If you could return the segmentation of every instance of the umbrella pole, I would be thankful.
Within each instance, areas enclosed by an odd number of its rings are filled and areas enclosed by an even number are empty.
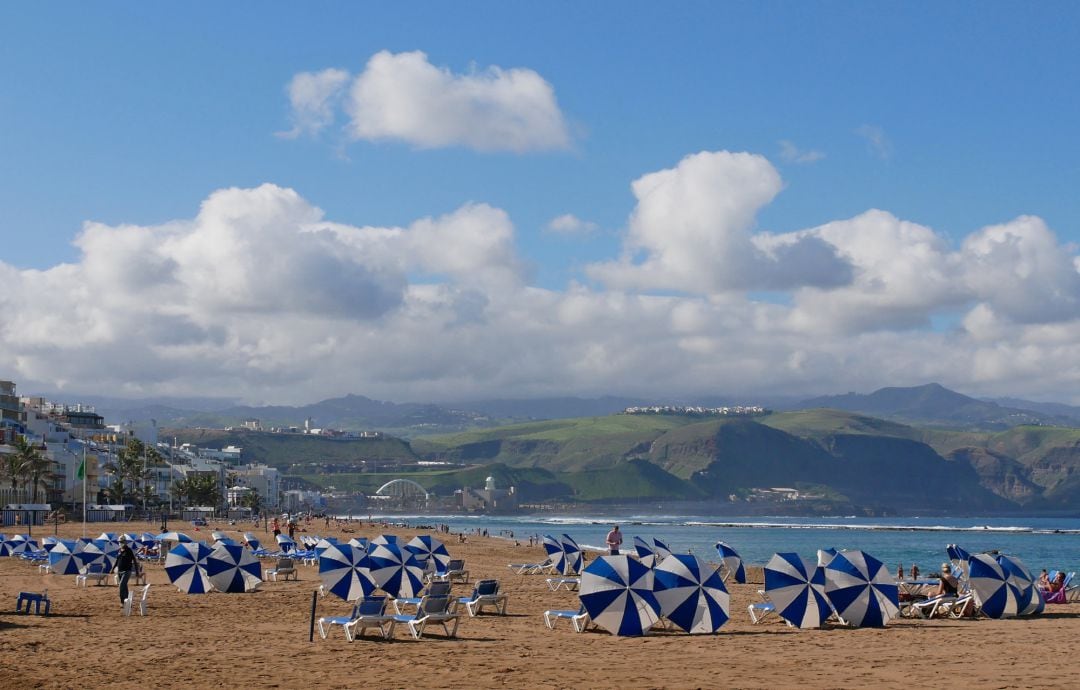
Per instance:
[[[318,592],[313,590],[312,594],[312,598],[309,631],[309,642],[313,642],[314,636],[315,620]]]

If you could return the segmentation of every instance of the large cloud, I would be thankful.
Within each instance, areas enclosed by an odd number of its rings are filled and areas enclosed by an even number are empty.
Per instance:
[[[716,152],[691,155],[673,168],[644,175],[632,185],[638,203],[629,212],[624,255],[588,268],[593,282],[554,290],[531,287],[507,212],[476,202],[396,228],[337,223],[293,191],[270,185],[212,192],[193,217],[153,226],[86,224],[76,241],[80,259],[41,272],[1,264],[0,377],[17,380],[24,392],[58,389],[119,394],[215,394],[269,402],[305,402],[352,391],[390,400],[447,400],[474,397],[620,393],[662,399],[708,394],[812,393],[939,381],[973,394],[1012,394],[1068,399],[1080,380],[1080,284],[1074,255],[1039,218],[1026,217],[974,231],[955,246],[931,229],[878,210],[786,234],[755,231],[757,211],[779,194],[783,183],[769,162],[754,155]],[[757,298],[759,289],[775,290],[765,302]]]
[[[505,69],[496,66],[459,75],[431,64],[421,51],[394,54],[383,50],[371,57],[363,72],[350,81],[348,73],[334,69],[295,75],[288,88],[293,128],[282,135],[289,137],[316,132],[333,123],[335,108],[348,88],[344,104],[349,120],[346,133],[354,140],[399,140],[421,148],[463,146],[482,151],[503,151],[520,152],[566,149],[571,144],[568,128],[551,85],[535,71],[523,68]]]

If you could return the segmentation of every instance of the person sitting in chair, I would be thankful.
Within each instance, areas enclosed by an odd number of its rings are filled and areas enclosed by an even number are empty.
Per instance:
[[[941,569],[941,575],[938,589],[930,596],[935,597],[945,595],[953,596],[957,594],[958,588],[958,581],[952,573],[951,565],[948,563],[943,563]]]

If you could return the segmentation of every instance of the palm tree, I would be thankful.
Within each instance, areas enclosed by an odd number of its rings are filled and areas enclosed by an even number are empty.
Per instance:
[[[39,486],[47,488],[47,479],[51,469],[52,461],[41,453],[36,447],[27,440],[25,436],[21,436],[16,442],[15,447],[23,469],[23,481],[31,487],[32,496],[31,503],[37,503]]]
[[[25,480],[26,468],[23,458],[18,452],[0,455],[0,476],[9,481],[10,481],[12,492],[11,500],[15,502],[19,484]]]

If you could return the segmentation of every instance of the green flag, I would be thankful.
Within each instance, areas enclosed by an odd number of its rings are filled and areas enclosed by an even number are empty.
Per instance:
[[[86,461],[85,457],[84,457],[77,471],[77,478],[81,480],[85,478],[85,465]]]

